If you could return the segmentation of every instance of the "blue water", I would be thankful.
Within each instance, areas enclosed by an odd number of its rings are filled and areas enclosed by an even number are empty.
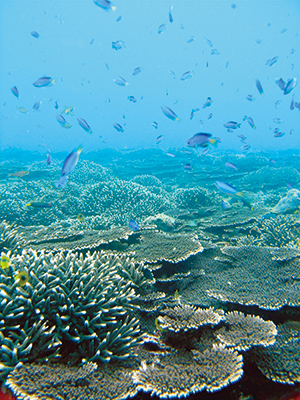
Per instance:
[[[91,1],[0,1],[1,53],[0,89],[1,105],[1,148],[14,147],[21,149],[45,151],[70,151],[81,143],[86,151],[107,148],[146,148],[154,146],[157,135],[165,135],[162,148],[185,146],[185,141],[199,131],[208,132],[221,139],[220,149],[241,151],[241,144],[237,134],[245,135],[252,151],[299,148],[299,110],[289,108],[293,94],[299,103],[298,87],[285,96],[275,83],[276,77],[282,77],[285,82],[290,78],[299,77],[299,31],[300,1],[237,1],[232,9],[233,1],[115,1],[116,11],[106,12]],[[230,120],[242,122],[244,115],[252,117],[257,127],[254,131],[246,121],[241,128],[230,134],[222,125]],[[55,118],[67,106],[75,106],[75,117],[65,116],[72,128],[68,130],[61,127]],[[57,79],[53,87],[37,88],[31,84],[43,75]],[[182,121],[175,122],[165,117],[160,106],[169,106]],[[78,126],[76,117],[85,118],[93,131],[91,135]],[[126,88],[113,83],[114,76],[121,76],[130,83]],[[119,50],[112,49],[112,41],[123,40],[126,47]],[[185,71],[193,71],[193,76],[184,82],[179,79]],[[255,85],[255,79],[260,79],[265,95],[260,95]],[[275,138],[273,132],[275,127],[286,133],[283,137]],[[123,125],[124,133],[117,132],[113,127],[113,122]],[[35,101],[42,101],[40,112],[32,111]],[[201,109],[208,96],[212,98],[212,106]],[[9,91],[15,85],[20,94],[19,100]],[[278,55],[278,61],[270,67],[264,63]],[[197,107],[201,110],[190,120],[191,110]],[[173,23],[169,23],[168,12],[172,4]],[[142,67],[142,72],[135,76],[131,75],[136,67]],[[158,35],[158,28],[165,22],[166,30]],[[245,97],[251,93],[255,99],[251,104]],[[279,118],[284,121],[279,127],[272,118]],[[23,114],[16,107],[25,107],[29,113]],[[131,95],[138,100],[133,104],[127,98]],[[39,32],[40,38],[32,37],[31,31]],[[158,130],[151,126],[153,121],[158,122]],[[192,36],[196,38],[188,44],[187,39]],[[210,54],[214,48],[221,54]],[[206,38],[212,42],[213,47],[208,46]],[[281,100],[277,110],[274,103]],[[176,79],[171,75],[170,69],[175,73]],[[54,109],[56,100],[60,108]],[[206,119],[211,112],[212,118]]]

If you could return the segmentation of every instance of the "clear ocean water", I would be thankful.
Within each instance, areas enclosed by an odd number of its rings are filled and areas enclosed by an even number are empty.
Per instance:
[[[27,1],[1,0],[0,5],[0,265],[0,376],[4,391],[10,389],[17,398],[116,399],[170,398],[256,400],[299,400],[300,298],[300,163],[299,96],[300,1],[130,0]],[[55,369],[58,364],[66,377],[74,367],[75,390],[68,380],[49,398],[47,378],[44,385],[37,385],[38,372],[24,371],[27,367]],[[119,378],[113,375],[113,368],[128,379],[122,390],[114,386]],[[92,369],[80,376],[88,361],[107,378],[106,384]],[[215,320],[208,319],[207,310],[212,310]],[[42,343],[51,338],[46,351]],[[90,273],[94,281],[84,281]],[[98,382],[97,389],[91,388],[92,382]],[[44,320],[47,328],[38,329]]]

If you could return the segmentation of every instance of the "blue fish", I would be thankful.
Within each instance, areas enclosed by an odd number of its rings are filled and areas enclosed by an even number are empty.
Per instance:
[[[140,228],[138,224],[132,219],[130,219],[128,226],[129,224],[129,229],[130,227],[133,231],[137,231],[141,229]]]
[[[297,79],[295,78],[293,78],[289,80],[288,81],[285,87],[284,91],[284,95],[286,95],[290,93],[295,87],[297,82]]]
[[[79,147],[76,152],[75,150],[68,155],[65,160],[62,169],[61,177],[59,179],[55,184],[56,187],[60,188],[64,188],[65,185],[67,180],[67,175],[71,173],[73,171],[77,164],[80,154],[82,150],[82,147]]]
[[[120,86],[128,86],[129,84],[125,79],[119,76],[118,76],[114,78],[113,81]]]
[[[169,11],[169,20],[171,24],[173,21],[173,17],[171,11],[172,13],[173,6],[174,5],[170,6]]]
[[[78,124],[87,132],[91,134],[92,132],[91,128],[90,127],[87,122],[83,119],[81,118],[77,118]]]
[[[203,133],[201,132],[194,135],[194,136],[187,140],[186,145],[186,146],[191,147],[204,147],[208,146],[208,142],[209,143],[213,145],[217,145],[217,141],[213,138],[212,139],[212,134],[208,133]]]
[[[47,165],[50,165],[52,162],[52,157],[50,153],[49,154],[48,152],[46,161]]]
[[[42,77],[33,83],[33,86],[38,87],[46,87],[51,86],[55,83],[55,79],[53,79],[50,77]]]
[[[112,5],[112,3],[108,0],[94,0],[94,3],[101,8],[106,11],[111,11],[109,10],[115,11],[116,9],[116,7]]]
[[[38,38],[40,37],[39,33],[35,31],[32,31],[31,34],[33,37]]]
[[[161,24],[158,29],[158,34],[163,33],[161,32],[165,31],[166,27],[166,24]]]
[[[113,123],[113,127],[119,132],[122,132],[123,134],[124,130],[121,125],[117,123]]]
[[[141,72],[141,68],[139,67],[138,67],[134,69],[133,74],[134,76],[140,73]]]
[[[209,97],[208,97],[205,104],[204,103],[203,108],[205,108],[211,105],[212,103],[212,99]]]
[[[15,86],[11,88],[11,90],[14,96],[17,96],[15,97],[19,98],[19,92],[16,86]]]
[[[119,40],[115,42],[112,42],[112,48],[116,50],[119,50],[126,47],[124,41]]]
[[[234,195],[242,197],[243,195],[244,194],[236,189],[236,188],[225,182],[219,181],[215,181],[215,183],[218,189],[227,194],[232,196]]]
[[[41,104],[41,101],[39,101],[35,103],[33,107],[33,110],[38,111]]]
[[[263,89],[259,80],[257,78],[256,80],[256,86],[260,94],[263,95],[264,93]]]
[[[154,121],[153,122],[151,125],[156,129],[158,129],[158,123]]]
[[[156,144],[158,144],[165,138],[164,135],[159,135],[156,140]]]

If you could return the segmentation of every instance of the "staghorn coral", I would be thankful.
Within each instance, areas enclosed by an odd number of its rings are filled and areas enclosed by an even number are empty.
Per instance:
[[[293,385],[300,381],[300,365],[299,361],[300,357],[300,335],[299,330],[294,330],[287,324],[281,324],[277,326],[278,330],[278,336],[275,345],[266,348],[260,347],[253,349],[251,355],[260,370],[268,379],[285,384]]]
[[[10,374],[6,384],[16,395],[21,397],[26,400],[34,400],[55,399],[69,399],[80,400],[84,399],[103,400],[119,400],[134,396],[137,393],[136,386],[132,381],[132,373],[131,368],[126,368],[122,366],[106,364],[98,365],[94,363],[88,363],[80,367],[69,367],[65,365],[39,365],[35,364],[25,365],[20,365]]]
[[[300,261],[299,250],[292,248],[279,249],[275,248],[248,246],[236,247],[226,246],[222,248],[215,247],[205,250],[200,256],[196,256],[190,263],[191,276],[185,281],[183,280],[178,288],[183,302],[204,306],[211,306],[220,301],[245,305],[256,305],[261,308],[273,310],[279,309],[285,305],[296,306],[300,304],[300,284],[299,269]],[[204,274],[199,274],[199,270],[204,270]],[[282,261],[275,260],[279,256]]]
[[[161,328],[176,332],[183,331],[187,331],[191,329],[198,329],[200,326],[208,324],[216,325],[225,318],[220,313],[214,312],[212,308],[207,309],[203,309],[194,307],[187,305],[179,305],[174,308],[167,308],[161,311],[166,315],[158,317],[158,321]]]
[[[216,331],[216,336],[221,343],[228,347],[232,347],[237,350],[247,350],[253,346],[257,346],[258,345],[266,347],[275,343],[277,332],[275,324],[271,321],[264,321],[261,317],[250,315],[244,315],[242,312],[234,311],[225,314],[225,326]]]
[[[242,356],[230,349],[226,349],[222,346],[214,346],[211,350],[207,350],[202,353],[197,351],[192,353],[181,350],[173,351],[165,356],[156,356],[156,359],[150,364],[143,362],[139,370],[133,374],[134,381],[137,385],[137,388],[163,398],[175,397],[179,398],[188,396],[190,394],[200,392],[204,390],[211,392],[218,390],[240,379],[243,373],[243,365]]]
[[[24,241],[22,237],[18,232],[17,227],[16,229],[15,224],[9,225],[5,220],[0,223],[0,252],[9,250],[14,251],[20,248],[24,243]]]
[[[193,188],[181,189],[176,189],[173,194],[174,200],[179,208],[190,209],[209,206],[216,205],[217,203],[217,199],[213,198],[211,192],[205,188],[199,187]]]
[[[277,213],[290,213],[294,212],[299,209],[300,205],[300,191],[296,189],[291,189],[291,191],[290,189],[285,197],[284,197],[273,207],[272,212]]]

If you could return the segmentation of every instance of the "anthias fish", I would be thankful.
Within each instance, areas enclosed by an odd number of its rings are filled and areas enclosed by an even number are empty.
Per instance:
[[[209,143],[213,145],[217,145],[217,140],[214,138],[212,138],[212,135],[213,134],[200,132],[200,133],[195,134],[194,136],[187,140],[186,145],[186,146],[191,147],[203,147]]]
[[[82,118],[77,118],[78,124],[87,132],[91,134],[92,132],[91,128],[90,127],[86,121]]]
[[[180,121],[180,119],[178,117],[169,107],[165,106],[161,106],[161,109],[165,116],[174,121]]]
[[[108,0],[94,0],[94,3],[101,8],[106,11],[111,11],[109,10],[115,11],[116,9],[116,7],[112,5],[112,3]]]
[[[80,154],[82,150],[82,147],[80,147],[75,151],[71,152],[66,158],[63,165],[62,170],[61,176],[57,182],[55,184],[56,187],[60,188],[64,188],[65,185],[67,180],[67,175],[71,173],[73,171],[77,164]]]
[[[52,203],[36,202],[31,202],[26,204],[27,207],[40,208],[49,208],[53,207],[53,204]]]
[[[129,227],[130,228],[134,231],[138,231],[140,228],[138,224],[132,219],[131,218],[128,225]]]
[[[42,77],[33,83],[33,86],[40,88],[40,87],[44,87],[51,86],[55,83],[55,79],[53,79],[50,77]]]
[[[15,97],[19,98],[19,92],[16,86],[15,86],[11,88],[11,91]]]

